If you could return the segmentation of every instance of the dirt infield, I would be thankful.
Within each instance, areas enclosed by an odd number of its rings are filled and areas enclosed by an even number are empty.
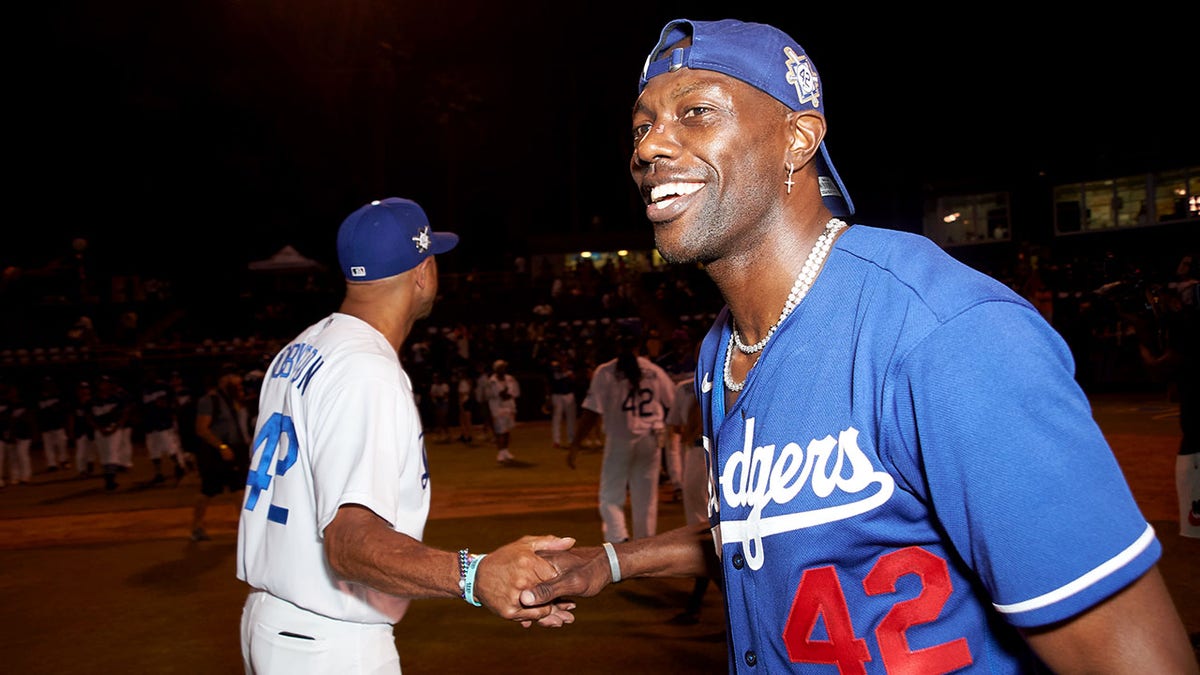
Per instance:
[[[193,543],[187,537],[198,480],[188,475],[180,485],[150,486],[148,460],[141,453],[115,493],[104,492],[100,479],[81,479],[64,472],[37,474],[33,484],[0,489],[0,615],[4,618],[0,644],[7,673],[241,673],[237,628],[245,588],[235,579],[236,507],[231,496],[220,497],[209,509],[211,542]],[[682,625],[673,622],[691,587],[690,579],[632,580],[580,604],[577,623],[559,630],[522,629],[460,601],[416,601],[395,632],[406,674],[476,672],[515,673],[532,668],[542,673],[713,673],[725,671],[724,616],[718,591],[710,588],[699,624]],[[433,443],[428,448],[433,484],[433,508],[425,539],[434,546],[485,551],[525,534],[570,534],[589,546],[600,542],[600,524],[594,503],[601,455],[595,451],[582,455],[578,471],[566,468],[563,451],[552,448],[547,422],[523,422],[514,432],[515,465],[498,468],[487,444]],[[1165,551],[1161,567],[1190,633],[1200,633],[1200,540],[1178,537],[1173,475],[1178,433],[1177,408],[1159,396],[1112,396],[1093,399],[1096,413],[1148,519],[1156,526]],[[665,489],[660,504],[660,529],[683,524],[681,508]]]

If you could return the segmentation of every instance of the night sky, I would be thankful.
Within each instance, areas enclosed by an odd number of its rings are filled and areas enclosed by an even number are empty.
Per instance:
[[[1200,162],[1196,133],[1195,13],[1102,17],[1097,6],[1085,17],[1014,16],[1010,5],[963,5],[962,12],[930,14],[913,8],[879,13],[858,4],[747,3],[385,2],[341,0],[98,3],[66,0],[37,3],[28,19],[9,25],[17,48],[10,58],[9,146],[15,149],[10,220],[0,231],[0,265],[35,265],[66,250],[73,236],[87,237],[94,253],[150,273],[229,270],[291,244],[311,257],[332,263],[335,228],[345,215],[369,199],[401,195],[422,202],[437,228],[463,234],[455,265],[489,267],[549,234],[627,232],[632,246],[652,241],[628,174],[629,116],[642,61],[666,19],[735,17],[774,23],[799,39],[824,79],[829,149],[865,223],[918,230],[923,187],[949,179],[993,191],[1045,174],[1062,182],[1182,167]]]

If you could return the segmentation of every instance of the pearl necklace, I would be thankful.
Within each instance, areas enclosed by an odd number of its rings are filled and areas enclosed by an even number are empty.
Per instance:
[[[778,328],[808,293],[817,276],[838,232],[848,225],[838,218],[832,218],[814,244],[792,287],[779,317],[761,340],[751,345],[744,345],[734,322],[731,328],[731,334],[724,365],[724,380],[726,388],[732,391],[740,391],[746,382],[733,383],[730,367],[732,352],[734,347],[744,354],[753,354],[762,350],[774,334]]]

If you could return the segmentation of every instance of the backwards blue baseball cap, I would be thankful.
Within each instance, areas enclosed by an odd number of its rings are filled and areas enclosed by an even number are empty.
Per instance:
[[[415,201],[393,197],[368,203],[350,214],[340,226],[337,239],[338,258],[345,278],[350,281],[370,281],[397,275],[415,267],[428,257],[450,251],[458,244],[459,236],[448,232],[433,232],[423,209]]]
[[[662,30],[657,44],[647,57],[639,83],[639,95],[652,77],[683,68],[714,71],[730,76],[754,87],[778,100],[793,111],[809,109],[824,113],[824,98],[817,70],[800,45],[787,34],[769,25],[735,20],[699,21],[676,19],[667,23]],[[836,216],[848,217],[854,213],[854,206],[829,156],[826,144],[822,141],[817,159],[820,190],[825,205]],[[671,49],[673,45],[688,37],[692,39],[690,46]]]

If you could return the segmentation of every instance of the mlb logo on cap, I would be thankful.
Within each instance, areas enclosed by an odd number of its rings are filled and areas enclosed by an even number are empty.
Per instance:
[[[425,211],[413,200],[392,197],[382,200],[375,200],[359,208],[344,220],[339,229],[337,242],[339,261],[346,278],[351,281],[371,281],[397,275],[415,267],[428,257],[449,251],[456,246],[459,237],[452,232],[432,232]]]

